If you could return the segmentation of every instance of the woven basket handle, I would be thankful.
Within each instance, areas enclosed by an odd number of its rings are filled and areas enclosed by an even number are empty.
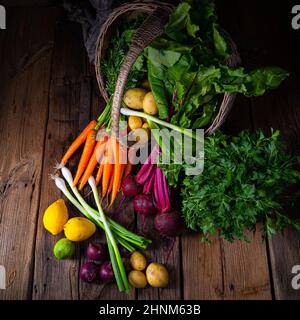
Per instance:
[[[139,56],[148,45],[155,39],[163,34],[165,25],[170,14],[167,11],[160,8],[157,8],[153,13],[148,16],[140,27],[136,32],[132,40],[131,46],[128,52],[120,69],[120,72],[116,84],[115,91],[113,97],[111,117],[112,117],[112,131],[117,137],[119,133],[119,123],[120,109],[122,102],[125,87],[128,76],[133,65]]]

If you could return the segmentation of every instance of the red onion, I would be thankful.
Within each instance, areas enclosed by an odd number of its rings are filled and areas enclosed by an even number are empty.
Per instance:
[[[94,261],[101,262],[106,260],[107,256],[107,249],[105,244],[101,243],[96,243],[90,242],[87,248],[86,254],[88,259]]]
[[[104,282],[110,282],[114,280],[114,275],[112,265],[110,261],[106,261],[101,265],[99,275],[100,275],[100,279]]]
[[[90,283],[97,279],[98,277],[99,268],[95,263],[91,262],[87,262],[81,266],[79,276],[80,274],[80,279],[86,282]]]

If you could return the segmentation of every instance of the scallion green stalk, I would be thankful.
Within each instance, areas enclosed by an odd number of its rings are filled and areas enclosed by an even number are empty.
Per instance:
[[[92,190],[95,201],[101,218],[102,219],[105,230],[108,245],[111,259],[114,272],[117,282],[120,291],[124,291],[129,292],[129,286],[127,277],[123,262],[116,243],[105,215],[101,206],[97,188],[94,177],[91,176],[88,181],[89,184]]]

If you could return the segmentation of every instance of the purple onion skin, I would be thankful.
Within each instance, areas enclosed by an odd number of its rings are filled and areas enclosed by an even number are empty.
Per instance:
[[[106,245],[102,243],[98,243],[90,242],[87,248],[86,255],[88,259],[93,261],[100,262],[105,261],[107,257],[107,249]]]
[[[149,195],[144,194],[140,194],[135,197],[133,201],[134,211],[135,209],[136,213],[146,216],[150,215],[155,213],[155,207],[153,203],[152,197]]]
[[[131,198],[139,194],[140,190],[140,188],[137,184],[135,180],[132,176],[128,176],[123,180],[121,188],[123,193],[125,197],[130,198]]]
[[[105,261],[100,267],[99,273],[100,279],[104,282],[110,282],[114,280],[114,275],[112,265],[110,261]]]
[[[98,277],[99,268],[95,263],[91,262],[87,262],[81,266],[79,276],[80,274],[80,279],[83,281],[90,283],[99,278]]]
[[[154,220],[154,225],[156,230],[162,235],[170,237],[176,237],[182,231],[183,225],[182,217],[178,211],[173,211],[171,212],[166,212],[157,214]]]

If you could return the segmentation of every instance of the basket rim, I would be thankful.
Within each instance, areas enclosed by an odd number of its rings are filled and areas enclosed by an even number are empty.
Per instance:
[[[105,81],[101,72],[101,60],[103,53],[105,38],[111,26],[121,17],[131,12],[139,11],[142,13],[150,13],[158,7],[162,7],[171,11],[175,7],[171,4],[162,2],[152,1],[151,0],[146,2],[135,1],[131,3],[127,3],[120,6],[113,10],[113,11],[102,26],[96,43],[95,60],[95,66],[96,76],[100,92],[106,102],[110,99],[105,87]],[[237,93],[229,93],[224,93],[222,101],[213,121],[205,131],[205,135],[212,135],[225,121],[234,103]],[[229,33],[222,29],[222,31],[226,37],[231,49],[231,54],[227,61],[227,65],[231,67],[238,67],[241,63],[241,58],[236,45]]]
[[[101,60],[103,56],[103,52],[105,37],[109,30],[112,25],[117,22],[118,19],[129,14],[129,13],[136,12],[150,14],[158,7],[164,8],[170,11],[175,7],[173,5],[168,3],[155,1],[155,0],[144,1],[142,2],[137,0],[130,3],[126,3],[114,9],[101,27],[99,34],[96,41],[95,60],[95,69],[97,81],[99,88],[101,94],[106,102],[109,100],[109,96],[105,87],[105,80],[101,72]]]

